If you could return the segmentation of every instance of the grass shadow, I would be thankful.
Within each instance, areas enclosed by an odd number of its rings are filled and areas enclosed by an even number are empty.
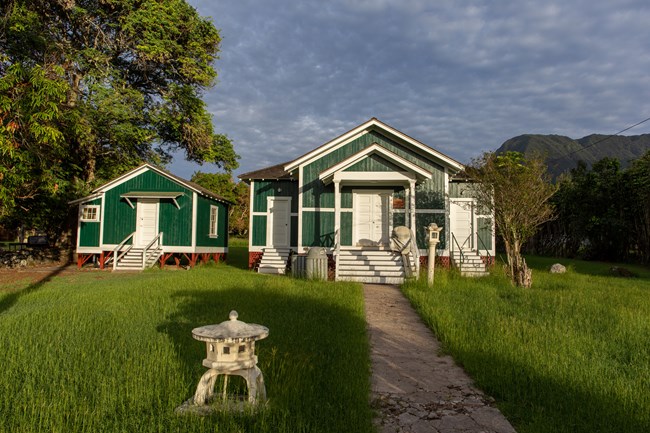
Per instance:
[[[458,359],[465,359],[464,366],[479,386],[497,400],[499,407],[518,431],[572,433],[584,432],[621,433],[640,433],[650,431],[650,413],[647,406],[641,404],[631,405],[627,402],[619,400],[615,394],[605,389],[599,390],[579,388],[569,379],[562,381],[541,374],[529,365],[516,362],[495,353],[474,353],[456,353]],[[524,382],[527,386],[519,386]],[[486,364],[492,367],[486,369]]]
[[[267,423],[278,426],[278,431],[321,431],[326,432],[369,431],[371,418],[368,402],[369,388],[369,351],[363,317],[339,302],[329,302],[327,296],[309,295],[301,295],[300,287],[310,283],[280,277],[248,279],[243,287],[232,283],[219,282],[219,290],[178,290],[173,296],[179,298],[179,308],[157,327],[158,332],[166,334],[173,342],[176,353],[192,380],[188,385],[188,398],[193,395],[200,377],[207,370],[200,364],[205,357],[205,343],[192,339],[191,330],[196,327],[226,321],[231,310],[237,310],[240,321],[260,324],[270,328],[269,336],[256,344],[259,366],[263,373],[270,407],[258,417],[242,417],[234,421],[225,414],[215,415],[221,424],[236,422],[246,431],[259,429]]]
[[[67,269],[67,266],[62,266],[54,269],[52,272],[48,273],[42,278],[30,284],[23,289],[8,293],[0,301],[0,314],[1,314],[13,307],[21,297],[35,292],[42,288],[47,283]]]

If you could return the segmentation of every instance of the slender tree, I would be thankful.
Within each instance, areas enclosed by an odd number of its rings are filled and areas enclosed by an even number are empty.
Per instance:
[[[507,255],[507,273],[515,286],[528,287],[532,286],[532,273],[521,253],[522,245],[533,236],[540,225],[553,218],[553,208],[549,201],[556,188],[550,181],[546,166],[541,158],[525,159],[522,153],[510,152],[499,155],[490,152],[484,154],[467,168],[467,173],[475,182],[475,196],[479,206],[494,213],[497,234],[503,239]]]
[[[227,171],[237,168],[237,157],[227,137],[214,132],[211,118],[202,99],[202,92],[213,85],[216,75],[213,65],[219,52],[220,36],[214,25],[183,0],[8,0],[0,3],[0,179],[0,217],[19,211],[34,211],[45,198],[65,200],[145,161],[161,164],[168,162],[173,152],[183,151],[187,159],[196,162],[214,162]]]

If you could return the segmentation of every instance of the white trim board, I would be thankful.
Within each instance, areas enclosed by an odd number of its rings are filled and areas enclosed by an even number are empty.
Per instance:
[[[462,164],[449,157],[395,129],[375,118],[371,119],[336,138],[324,144],[310,152],[284,166],[284,170],[288,172],[307,164],[340,147],[348,143],[362,134],[373,130],[377,130],[384,133],[413,148],[422,154],[432,157],[438,160],[444,165],[460,171],[465,168]]]
[[[359,152],[340,162],[326,170],[320,173],[319,177],[326,185],[334,180],[346,180],[349,175],[358,174],[354,172],[344,172],[344,170],[363,160],[373,155],[379,155],[405,170],[405,173],[400,173],[399,180],[412,179],[417,176],[420,180],[429,179],[433,176],[431,172],[411,162],[391,151],[381,146],[377,143],[374,143]],[[377,172],[373,178],[372,172],[363,172],[367,179],[373,179],[380,175],[379,179],[387,179],[386,176],[396,173],[392,172]]]

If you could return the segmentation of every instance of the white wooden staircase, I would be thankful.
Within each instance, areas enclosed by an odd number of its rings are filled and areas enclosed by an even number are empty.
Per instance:
[[[133,240],[136,233],[135,231],[128,236],[113,250],[113,254],[110,260],[113,264],[113,271],[128,270],[142,270],[154,266],[163,253],[163,234],[162,232],[155,236],[147,246],[143,247],[136,247],[128,243],[129,240]]]
[[[476,277],[480,277],[489,275],[486,265],[480,255],[474,250],[463,249],[461,254],[459,250],[452,251],[452,257],[453,265],[459,269],[462,276]]]
[[[155,248],[151,248],[147,251],[147,255],[146,259],[143,259],[143,255],[145,251],[144,248],[139,248],[133,247],[128,250],[125,255],[118,259],[117,263],[115,265],[114,270],[140,270],[154,266],[162,254],[162,247]]]
[[[258,273],[271,274],[285,274],[286,272],[287,264],[290,252],[290,248],[264,248],[262,258],[257,269]]]
[[[402,284],[406,278],[406,274],[402,257],[400,254],[389,249],[379,248],[371,249],[367,248],[361,249],[347,249],[341,248],[337,259],[338,273],[337,280],[344,281],[356,281],[368,283],[391,284]]]

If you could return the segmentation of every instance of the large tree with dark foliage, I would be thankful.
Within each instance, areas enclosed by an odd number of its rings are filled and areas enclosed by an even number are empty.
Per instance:
[[[10,0],[0,3],[0,17],[0,217],[6,221],[28,218],[33,225],[46,224],[53,228],[52,215],[46,215],[44,209],[62,208],[65,201],[145,161],[160,164],[168,162],[173,152],[183,151],[187,159],[197,162],[214,162],[227,171],[237,167],[237,157],[228,138],[214,132],[211,118],[202,99],[202,92],[213,85],[216,75],[213,65],[219,51],[220,37],[216,28],[183,0]]]
[[[619,160],[612,158],[605,158],[597,162],[589,169],[585,163],[581,163],[567,176],[560,178],[557,192],[552,199],[557,209],[557,219],[544,225],[529,247],[531,252],[560,256],[617,261],[627,261],[650,262],[650,150],[645,155],[635,161],[625,170],[621,170]]]

